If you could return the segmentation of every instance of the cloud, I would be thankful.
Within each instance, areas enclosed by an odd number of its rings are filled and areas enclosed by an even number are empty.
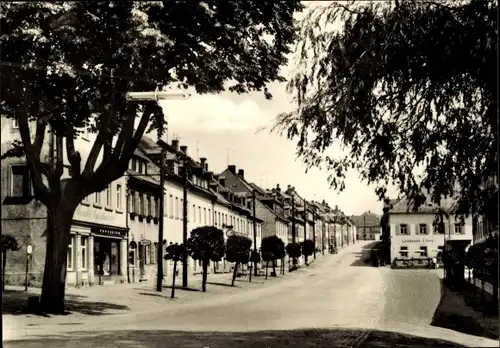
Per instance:
[[[249,98],[238,101],[231,100],[223,95],[194,95],[190,99],[184,100],[174,100],[162,101],[160,105],[162,106],[168,121],[170,129],[195,129],[209,131],[219,131],[224,130],[229,131],[253,130],[265,124],[272,118],[268,111],[262,109],[256,102]]]

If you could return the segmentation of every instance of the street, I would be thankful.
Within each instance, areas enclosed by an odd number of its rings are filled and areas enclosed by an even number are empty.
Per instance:
[[[4,347],[105,347],[109,346],[128,347],[356,347],[383,347],[387,346],[428,347],[495,346],[498,342],[445,329],[430,326],[434,312],[440,300],[440,285],[437,270],[396,270],[372,267],[363,260],[370,242],[362,242],[342,250],[336,255],[319,256],[317,264],[291,274],[287,273],[282,281],[248,291],[236,292],[192,305],[150,308],[150,312],[143,311],[140,315],[129,314],[95,317],[80,323],[33,328],[22,339],[4,342]]]

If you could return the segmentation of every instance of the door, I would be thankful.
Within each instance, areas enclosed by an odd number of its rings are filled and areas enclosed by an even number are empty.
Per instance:
[[[139,245],[139,265],[140,277],[141,279],[144,278],[145,274],[145,246],[140,244]]]

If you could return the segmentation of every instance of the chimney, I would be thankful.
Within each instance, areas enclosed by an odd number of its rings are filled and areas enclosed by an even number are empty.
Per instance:
[[[291,185],[287,185],[287,189],[288,191],[291,190],[292,186],[291,188]]]
[[[205,167],[205,164],[207,159],[202,157],[201,159],[200,157],[200,163],[202,167]]]
[[[205,163],[204,166],[204,170],[208,172],[208,163]]]
[[[172,140],[171,145],[174,149],[176,153],[179,149],[179,140]]]
[[[182,152],[186,155],[187,155],[187,151],[188,147],[184,145],[182,146],[180,146],[180,151]]]
[[[325,207],[326,203],[326,202],[323,198],[322,205],[324,205]]]
[[[338,211],[338,205],[335,205],[335,211]]]
[[[238,176],[242,178],[243,180],[244,178],[244,171],[243,169],[239,169],[238,172]]]
[[[234,165],[229,165],[228,168],[230,172],[236,175],[236,166]]]
[[[278,183],[276,186],[276,190],[279,192],[281,192],[281,189]]]
[[[219,175],[215,175],[213,176],[214,180],[216,180],[218,183],[219,181]]]

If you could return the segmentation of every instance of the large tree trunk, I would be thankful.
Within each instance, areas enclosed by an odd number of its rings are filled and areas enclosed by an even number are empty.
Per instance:
[[[268,271],[269,261],[267,261],[266,264],[266,271],[265,278],[267,281],[268,277]]]
[[[175,294],[175,282],[176,272],[177,260],[174,260],[173,277],[172,287],[171,294],[171,298],[174,298]]]
[[[308,257],[309,256],[305,255],[304,256],[305,265],[308,266]]]
[[[202,265],[202,292],[206,292],[206,290],[207,274],[209,263],[209,261],[205,260],[203,260]]]
[[[235,266],[234,267],[232,281],[231,286],[234,286],[235,281],[237,273],[238,263],[239,262],[235,262]]]
[[[64,313],[64,305],[67,268],[67,258],[71,226],[73,215],[75,209],[70,209],[66,204],[67,196],[66,199],[61,200],[63,203],[48,208],[48,227],[46,245],[46,255],[40,306],[41,310],[47,313],[59,314]],[[64,190],[62,196],[66,196]]]
[[[276,270],[276,260],[274,260],[272,261],[273,267],[273,272],[272,276],[275,277],[277,277]]]

